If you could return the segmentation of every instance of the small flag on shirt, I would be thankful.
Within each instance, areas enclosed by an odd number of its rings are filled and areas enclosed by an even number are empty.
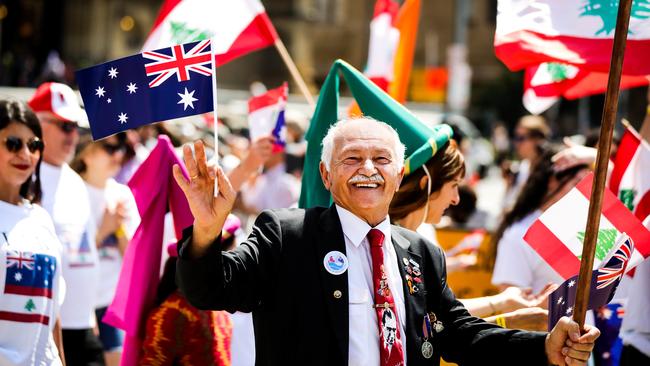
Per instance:
[[[634,250],[634,245],[632,241],[627,235],[621,236],[622,243],[607,262],[604,267],[597,269],[592,272],[591,285],[588,309],[596,309],[610,302],[614,295],[617,287],[625,273],[627,265]],[[572,316],[574,307],[577,289],[578,277],[577,275],[568,279],[557,289],[549,296],[549,319],[548,329],[551,330],[562,316]]]
[[[282,86],[268,91],[261,95],[255,96],[250,98],[248,103],[249,109],[249,115],[248,119],[249,123],[250,139],[253,141],[262,136],[272,135],[276,139],[274,151],[283,151],[286,142],[285,112],[288,95],[288,85],[285,81]]]
[[[1,295],[3,300],[0,306],[0,321],[24,323],[41,323],[46,325],[50,324],[51,307],[53,306],[53,283],[56,270],[56,260],[54,256],[11,250],[7,250],[6,263],[6,274],[3,293]]]
[[[91,127],[92,135],[95,140],[129,129],[156,122],[194,115],[213,111],[213,58],[210,39],[141,53],[77,71],[76,75]]]

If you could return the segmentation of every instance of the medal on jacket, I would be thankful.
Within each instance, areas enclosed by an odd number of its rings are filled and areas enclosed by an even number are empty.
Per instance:
[[[428,315],[425,315],[423,322],[423,330],[424,340],[421,347],[421,351],[424,358],[428,359],[433,356],[433,348],[432,344],[428,340],[429,336],[432,335],[432,326]]]
[[[428,316],[427,317],[432,325],[436,333],[439,333],[444,330],[444,326],[442,322],[438,320],[434,312],[429,312]]]

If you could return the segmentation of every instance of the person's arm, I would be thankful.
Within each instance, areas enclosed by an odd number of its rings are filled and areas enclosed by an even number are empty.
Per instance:
[[[245,181],[260,170],[271,155],[273,150],[273,146],[275,139],[273,136],[265,136],[258,139],[251,144],[247,155],[238,166],[233,169],[228,175],[231,185],[236,192],[238,192]]]
[[[471,314],[478,317],[484,317],[501,313],[506,313],[525,308],[538,307],[547,308],[547,301],[548,297],[558,286],[549,284],[537,294],[532,294],[530,289],[523,289],[516,287],[507,287],[500,293],[496,295],[477,298],[465,299],[459,299]]]
[[[59,356],[63,365],[64,366],[66,365],[62,338],[62,329],[60,323],[60,319],[58,316],[57,318],[52,331],[53,333],[53,338],[58,351]]]
[[[524,308],[485,318],[483,319],[490,323],[496,324],[504,328],[537,331],[546,331],[548,324],[548,311],[538,307],[533,307],[529,308]]]
[[[222,170],[218,168],[215,174],[219,181],[219,195],[214,197],[215,170],[208,168],[202,142],[195,142],[196,160],[188,146],[184,146],[184,158],[190,178],[188,182],[182,175],[178,166],[174,166],[174,175],[185,195],[195,219],[194,225],[184,230],[182,238],[179,242],[179,257],[177,263],[177,282],[180,288],[192,305],[200,309],[249,311],[259,306],[265,293],[270,287],[269,282],[279,260],[281,241],[279,220],[272,212],[264,212],[257,218],[253,231],[246,242],[233,251],[223,252],[221,247],[220,236],[224,223],[233,205],[236,194]]]

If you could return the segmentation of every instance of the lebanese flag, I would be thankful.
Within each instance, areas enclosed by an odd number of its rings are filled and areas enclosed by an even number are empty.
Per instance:
[[[618,5],[619,1],[549,0],[498,0],[497,26],[494,43],[496,56],[511,70],[519,70],[545,62],[559,62],[571,64],[585,70],[605,73],[609,71]],[[650,20],[648,16],[650,5],[644,1],[634,1],[630,17],[629,30],[623,69],[625,75],[650,75],[650,63],[647,59],[650,54]]]
[[[400,33],[395,24],[399,8],[399,4],[391,0],[376,0],[373,18],[370,24],[370,37],[368,59],[366,68],[364,74],[384,91],[387,91],[390,83],[393,79],[394,69],[395,54],[397,50],[400,38]]]
[[[251,52],[274,44],[278,36],[260,0],[240,0],[234,1],[212,0],[165,0],[151,32],[145,43],[143,50],[152,50],[209,38],[213,38],[213,51],[216,55],[216,65],[222,65],[236,58]]]
[[[593,179],[593,173],[587,176],[575,187],[562,198],[543,213],[531,226],[525,235],[524,240],[562,277],[566,280],[577,274],[580,268],[580,258],[582,251]],[[624,233],[631,237],[635,245],[627,270],[629,271],[650,255],[650,233],[634,215],[621,203],[611,191],[605,188],[601,213],[600,223],[593,269],[600,268],[602,263],[608,258],[608,254],[614,249],[618,238]]]
[[[633,129],[628,127],[623,136],[617,152],[613,170],[610,179],[610,189],[639,220],[645,220],[650,214],[650,174],[647,172],[650,167],[650,145]]]
[[[538,65],[527,67],[524,76],[524,87],[523,104],[528,111],[534,114],[540,114],[549,108],[562,97],[571,100],[591,95],[604,93],[607,87],[608,77],[607,73],[585,71],[569,64],[553,62],[545,62]],[[627,75],[622,75],[620,87],[622,90],[646,85],[650,82],[649,76]]]
[[[248,118],[249,124],[249,131],[251,142],[262,136],[273,135],[276,139],[274,150],[275,152],[283,150],[286,142],[285,112],[288,95],[288,85],[285,81],[282,86],[268,91],[262,95],[251,97],[248,102],[249,110],[249,114]]]

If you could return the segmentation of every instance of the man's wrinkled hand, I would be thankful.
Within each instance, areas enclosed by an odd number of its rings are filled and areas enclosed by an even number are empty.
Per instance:
[[[585,333],[580,335],[579,325],[568,317],[562,317],[547,336],[545,343],[545,350],[550,364],[564,366],[578,366],[587,365],[587,361],[594,347],[595,341],[600,335],[600,331],[596,328],[585,324]]]

